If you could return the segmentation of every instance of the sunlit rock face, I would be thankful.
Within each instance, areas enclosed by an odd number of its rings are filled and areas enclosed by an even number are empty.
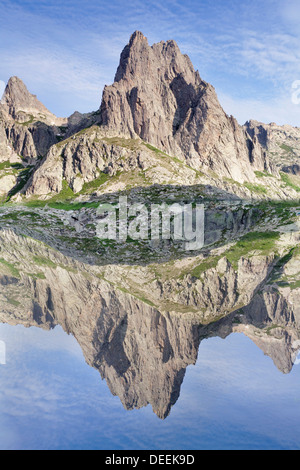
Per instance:
[[[67,124],[67,119],[58,118],[53,114],[38,100],[36,96],[31,94],[21,79],[17,77],[11,77],[7,84],[2,98],[0,104],[0,161],[13,163],[18,162],[24,165],[36,165],[38,157],[45,156],[50,147],[56,144],[61,131],[60,127],[64,128]]]

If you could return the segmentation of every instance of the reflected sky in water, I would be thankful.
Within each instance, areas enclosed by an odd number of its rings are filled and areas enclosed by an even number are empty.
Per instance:
[[[150,406],[139,410],[125,411],[118,397],[113,396],[97,371],[86,364],[80,348],[75,339],[58,327],[51,331],[0,324],[0,339],[6,343],[6,365],[0,365],[0,449],[162,449],[169,449],[299,449],[300,413],[300,366],[295,365],[290,374],[284,375],[274,365],[271,359],[263,354],[252,341],[242,334],[232,334],[225,339],[213,338],[202,341],[196,366],[188,366],[179,398],[166,420],[159,420]]]

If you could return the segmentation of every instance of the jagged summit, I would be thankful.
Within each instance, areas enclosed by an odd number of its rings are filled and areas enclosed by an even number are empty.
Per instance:
[[[15,120],[20,122],[24,122],[28,121],[28,117],[36,117],[42,120],[49,120],[54,122],[57,120],[56,116],[52,113],[37,99],[36,95],[31,94],[22,80],[15,76],[9,79],[2,98],[0,106],[1,111],[8,115]]]
[[[32,165],[36,163],[37,157],[45,156],[50,147],[57,143],[61,130],[60,126],[64,128],[67,124],[67,119],[62,118],[58,118],[53,114],[37,99],[36,95],[31,94],[22,80],[15,75],[9,79],[0,103],[0,162],[20,163],[21,162]],[[0,194],[7,192],[7,188],[13,186],[16,182],[15,175],[5,176],[9,183],[5,185],[5,179],[1,178]]]
[[[147,41],[148,44],[148,41],[146,37],[145,37],[141,31],[136,30],[131,36],[129,42],[130,45],[134,43],[132,42],[139,41]]]
[[[124,137],[133,138],[138,137],[171,155],[175,156],[186,162],[196,170],[217,171],[220,176],[230,177],[240,182],[255,179],[254,170],[271,170],[265,155],[257,142],[253,142],[251,138],[234,118],[227,116],[220,104],[213,86],[203,81],[186,54],[182,54],[176,42],[172,40],[149,45],[147,38],[137,30],[131,37],[121,54],[114,84],[104,89],[100,112],[102,125],[106,130]]]
[[[146,37],[139,31],[137,31],[131,35],[129,42],[122,51],[120,58],[120,62],[115,77],[115,83],[123,79],[127,80],[130,78],[133,80],[139,79],[138,74],[143,75],[146,80],[153,77],[148,76],[148,72],[155,72],[162,80],[164,75],[170,67],[170,62],[174,67],[173,76],[181,73],[188,75],[187,80],[193,80],[192,75],[196,73],[188,56],[182,55],[178,46],[174,40],[162,41],[159,43],[150,46]],[[199,76],[197,80],[201,81]],[[168,80],[168,76],[164,77]],[[171,74],[169,78],[171,79]]]

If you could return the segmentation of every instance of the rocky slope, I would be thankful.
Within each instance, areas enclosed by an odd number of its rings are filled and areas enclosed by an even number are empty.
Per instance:
[[[84,115],[79,113],[75,113],[68,118],[58,118],[53,114],[38,100],[36,96],[30,93],[23,82],[17,77],[12,77],[9,81],[7,85],[0,104],[0,163],[4,168],[0,167],[0,195],[6,195],[14,188],[22,187],[22,179],[18,178],[18,172],[12,170],[15,163],[19,164],[19,169],[31,167],[33,172],[39,164],[39,160],[46,155],[48,151],[51,147],[84,127],[97,120],[97,113],[92,113]],[[10,165],[12,169],[8,171]]]

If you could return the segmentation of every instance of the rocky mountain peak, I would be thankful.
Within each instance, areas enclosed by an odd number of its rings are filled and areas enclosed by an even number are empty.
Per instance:
[[[173,40],[164,41],[150,46],[147,39],[140,31],[136,31],[131,36],[129,42],[122,51],[120,58],[120,62],[115,77],[115,83],[123,79],[129,80],[136,79],[149,72],[152,74],[149,78],[154,78],[155,72],[160,80],[165,78],[169,79],[179,74],[190,75],[186,78],[192,79],[191,75],[196,74],[188,56],[181,54],[177,43]],[[168,74],[164,77],[165,72],[172,72]]]
[[[54,120],[57,118],[37,99],[36,95],[31,94],[22,80],[15,76],[9,79],[1,101],[0,108],[3,113],[20,122],[27,122],[29,117],[39,117],[43,120],[49,119]]]
[[[130,38],[129,43],[131,45],[135,42],[142,41],[146,41],[148,43],[147,39],[143,34],[143,33],[137,30],[132,34]]]
[[[100,121],[103,127],[107,131],[126,138],[139,138],[170,155],[180,159],[196,170],[217,172],[221,176],[228,177],[240,182],[255,180],[254,171],[270,169],[266,156],[257,141],[253,142],[251,136],[232,118],[228,117],[220,105],[214,87],[202,80],[186,54],[182,54],[176,42],[172,40],[159,42],[150,46],[146,37],[137,30],[130,38],[129,42],[123,49],[113,85],[105,87],[100,110]]]

